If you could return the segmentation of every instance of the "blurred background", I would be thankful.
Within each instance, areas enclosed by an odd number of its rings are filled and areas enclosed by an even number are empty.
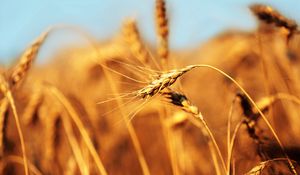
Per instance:
[[[29,162],[42,174],[48,175],[57,174],[73,175],[78,174],[98,174],[101,169],[100,158],[109,175],[130,175],[134,174],[155,175],[182,175],[217,174],[221,166],[221,159],[228,163],[224,169],[229,175],[232,167],[233,174],[243,174],[271,159],[289,157],[300,165],[300,110],[300,33],[293,23],[271,10],[270,6],[259,6],[264,10],[255,13],[261,20],[257,21],[248,8],[250,4],[259,3],[272,6],[285,16],[300,24],[300,0],[257,1],[251,0],[221,0],[217,1],[205,0],[166,0],[170,34],[170,59],[165,60],[168,50],[163,35],[166,30],[165,26],[161,26],[160,35],[156,35],[154,18],[155,0],[80,0],[29,0],[25,1],[9,0],[0,0],[0,67],[1,77],[0,88],[7,97],[14,97],[15,109],[12,102],[6,98],[0,98],[0,175],[22,174],[27,167],[19,165],[25,152],[17,133],[14,117],[19,118]],[[241,86],[236,86],[232,81],[216,72],[204,67],[189,72],[174,82],[184,71],[161,74],[157,71],[183,67],[195,64],[205,64],[216,67],[229,74]],[[185,103],[194,109],[199,108],[220,149],[219,159],[208,142],[207,133],[199,123],[199,117],[183,111]],[[268,174],[292,174],[285,162],[274,162],[264,170]],[[50,27],[62,25],[75,26],[86,32],[62,29],[51,31],[50,36],[42,43],[43,37],[31,45],[34,40]],[[268,118],[270,125],[258,117],[257,111],[240,91],[242,86],[249,94]],[[236,145],[229,150],[228,129],[230,123],[232,134],[235,127],[240,128],[235,138]],[[127,18],[134,18],[140,32],[136,30],[134,22],[123,24]],[[269,127],[271,125],[276,132],[276,138]],[[164,23],[163,18],[158,18],[157,23]],[[150,88],[146,97],[142,92]],[[277,136],[282,143],[283,147],[278,144]],[[300,175],[300,166],[295,168]],[[161,69],[157,66],[155,61],[160,63]],[[82,36],[87,33],[92,37]],[[7,90],[11,88],[12,96]],[[156,43],[160,36],[160,44]],[[172,85],[172,92],[168,87]],[[157,9],[164,11],[163,7]]]
[[[128,0],[124,1],[118,0],[55,0],[48,1],[32,0],[23,1],[13,0],[2,0],[0,4],[0,64],[7,64],[20,55],[23,50],[42,32],[46,30],[49,26],[60,24],[69,24],[77,26],[87,31],[99,40],[107,40],[117,35],[120,30],[123,21],[128,17],[132,17],[136,19],[143,37],[151,45],[155,45],[155,31],[153,11],[154,11],[154,0]],[[188,1],[178,0],[167,1],[170,24],[170,45],[171,49],[182,50],[195,47],[224,30],[236,29],[245,30],[253,30],[255,27],[255,19],[248,9],[248,5],[254,3],[262,3],[271,5],[287,16],[293,18],[300,23],[300,15],[299,13],[300,1],[294,0],[266,0],[262,1],[246,0],[221,0],[217,2],[208,0],[192,0]],[[76,43],[83,43],[75,41],[82,39],[75,33],[69,32],[56,32],[44,45],[39,56],[38,61],[40,63],[44,61],[60,48]]]

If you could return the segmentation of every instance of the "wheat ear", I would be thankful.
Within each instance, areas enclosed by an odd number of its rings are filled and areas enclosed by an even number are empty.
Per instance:
[[[274,158],[276,159],[272,159],[261,162],[250,170],[250,171],[245,174],[246,175],[258,175],[262,174],[262,172],[267,165],[268,164],[275,162],[282,161],[290,162],[289,161],[287,158]],[[297,163],[296,161],[295,163]]]
[[[144,46],[136,23],[133,19],[129,19],[125,21],[123,27],[123,35],[125,39],[125,40],[129,46],[132,53],[140,62],[144,64],[145,62],[146,64],[149,59],[149,55],[148,52]]]
[[[257,18],[262,21],[268,24],[273,24],[278,27],[282,27],[288,30],[289,34],[288,35],[288,39],[296,32],[298,27],[296,22],[293,20],[287,18],[281,14],[276,10],[269,6],[264,5],[260,4],[255,4],[250,6],[250,9]]]
[[[48,35],[50,31],[51,30],[48,30],[40,35],[33,43],[30,47],[25,50],[25,51],[21,56],[19,60],[15,66],[14,66],[10,75],[9,76],[9,83],[13,86],[11,87],[15,86],[21,82],[24,78],[28,72],[31,67],[33,62],[35,59],[36,58],[41,46],[44,42]]]
[[[175,83],[176,80],[184,74],[196,68],[207,68],[215,71],[227,78],[237,86],[245,96],[258,112],[258,113],[263,119],[272,133],[284,154],[284,155],[288,160],[290,160],[286,152],[281,141],[280,140],[274,129],[266,117],[254,101],[243,87],[234,79],[226,73],[223,71],[213,66],[205,64],[199,64],[197,65],[191,65],[181,69],[173,70],[171,72],[163,73],[156,79],[151,82],[150,83],[150,84],[143,88],[138,91],[136,95],[141,97],[143,98],[147,98],[151,97],[156,94],[161,92],[164,89],[171,86],[171,85]],[[289,165],[293,174],[298,174],[295,169],[294,164],[290,161],[289,162]]]
[[[155,17],[156,23],[156,27],[158,38],[158,54],[161,59],[165,62],[167,59],[169,54],[168,37],[169,32],[167,15],[166,12],[166,5],[164,0],[156,0]]]

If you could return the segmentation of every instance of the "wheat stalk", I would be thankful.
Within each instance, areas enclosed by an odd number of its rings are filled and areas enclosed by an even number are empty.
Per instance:
[[[92,157],[94,160],[99,171],[102,175],[107,175],[107,172],[91,140],[88,133],[85,128],[80,118],[73,107],[63,94],[55,88],[51,86],[48,87],[48,89],[57,99],[64,107],[73,121],[77,127],[86,145],[90,152]]]
[[[233,139],[231,139],[231,124],[233,112],[235,103],[237,98],[235,97],[233,100],[229,110],[228,116],[227,127],[227,175],[230,175],[231,169],[231,158],[233,150],[233,144],[231,144],[231,140],[235,140]],[[233,133],[233,137],[235,137],[234,135]]]
[[[38,87],[33,88],[36,89],[34,92],[32,92],[28,103],[25,108],[22,116],[24,123],[27,125],[31,124],[35,119],[34,116],[36,115],[34,115],[42,104],[43,100],[43,95],[45,95],[41,92],[42,90]]]
[[[73,157],[70,157],[67,162],[67,168],[64,172],[65,175],[75,175],[76,173],[76,162]]]
[[[5,159],[4,164],[10,163],[13,162],[11,163],[15,163],[19,164],[24,165],[24,162],[22,157],[13,155],[8,155]],[[33,164],[29,161],[28,162],[29,169],[33,174],[38,175],[43,175],[43,173]]]
[[[58,122],[60,122],[60,118],[59,117],[60,113],[58,109],[57,111],[54,106],[45,105],[42,107],[44,107],[43,111],[41,113],[41,117],[43,117],[43,122],[45,134],[45,149],[43,161],[45,161],[45,163],[44,165],[47,170],[47,171],[51,171],[55,162],[55,158],[57,155],[56,146],[57,148],[56,140],[58,136],[59,132],[59,127]],[[49,164],[49,162],[53,162],[53,164]]]
[[[74,134],[71,123],[67,115],[63,113],[62,114],[62,121],[66,135],[70,145],[72,151],[77,164],[80,171],[82,175],[86,175],[90,174],[89,171],[88,167],[85,161],[84,160],[82,153],[80,149],[79,144]]]
[[[4,151],[4,142],[6,130],[7,124],[6,125],[7,118],[8,116],[6,115],[8,108],[8,102],[6,98],[3,98],[0,102],[0,159],[2,158]]]
[[[127,116],[123,114],[122,109],[121,111],[121,115],[123,118],[125,122],[131,139],[135,150],[137,154],[140,165],[144,175],[150,175],[150,171],[146,160],[140,144],[138,138],[138,137],[132,124],[130,120]],[[105,69],[104,74],[112,88],[112,92],[116,94],[117,94],[118,90],[110,74],[109,74]],[[116,101],[118,106],[121,106],[122,103],[122,99],[118,98],[117,97],[117,101]],[[107,66],[105,65],[104,65],[102,66]]]
[[[131,123],[130,122],[126,122],[129,133],[131,138],[133,142],[134,147],[137,153],[140,164],[141,164],[142,170],[145,175],[149,175],[150,173],[149,169],[144,156],[135,131]],[[64,28],[69,29],[77,33],[90,44],[95,51],[96,55],[101,57],[101,55],[98,48],[97,41],[86,32],[73,26],[67,25],[58,25],[60,26],[56,26],[56,28]],[[99,158],[96,158],[99,156],[96,156],[96,152],[89,143],[88,138],[84,138],[88,136],[87,132],[86,134],[82,129],[81,134],[82,134],[85,141],[88,147],[89,151],[91,151],[92,156],[95,161],[97,166],[102,174],[106,173],[105,169]],[[72,117],[75,123],[79,127],[81,127],[80,121],[78,121],[79,118],[74,110],[72,110],[72,106],[68,103],[61,93],[57,92],[57,90],[54,90],[57,97],[61,99],[59,100],[64,103],[65,107],[68,108],[71,117]],[[103,64],[99,64],[98,61],[99,58],[97,56],[97,59],[94,58],[95,63],[100,65],[100,66],[104,67],[104,73],[107,78],[112,86],[114,93],[116,93],[117,89],[115,89],[113,81],[111,77],[108,73],[106,69],[113,70],[109,68],[105,65]],[[118,98],[118,103],[121,104],[121,103]],[[127,116],[123,115],[121,116],[125,117]]]
[[[295,103],[299,105],[300,105],[300,99],[294,96],[288,94],[282,93],[278,93],[267,97],[263,97],[263,98],[256,102],[257,105],[261,111],[267,111],[270,106],[271,105],[278,100],[287,100]],[[232,110],[233,108],[231,106],[230,113],[228,119],[228,150],[227,169],[228,171],[227,174],[231,173],[230,172],[230,167],[232,156],[232,150],[233,150],[237,134],[240,128],[245,121],[244,119],[239,122],[236,126],[233,133],[232,137],[230,139],[230,123],[232,114]],[[240,98],[242,98],[241,101],[242,105],[241,106],[243,110],[244,115],[248,113],[248,118],[250,118],[254,117],[254,119],[258,119],[256,118],[259,114],[255,108],[249,104],[250,102],[241,94],[239,94]],[[254,120],[254,124],[252,120],[252,124],[249,125],[253,127],[254,127],[255,123],[255,121]],[[233,105],[236,100],[236,97],[233,102]]]
[[[25,144],[23,133],[21,128],[19,118],[15,104],[12,94],[9,88],[9,86],[7,82],[1,74],[0,77],[0,91],[4,94],[5,98],[7,98],[8,101],[12,110],[16,125],[21,145],[21,147],[23,158],[25,175],[29,175],[28,163],[27,160]]]
[[[195,106],[191,104],[191,103],[184,94],[168,89],[168,91],[166,92],[162,92],[161,95],[168,99],[170,103],[176,106],[178,106],[182,109],[188,113],[192,114],[194,117],[196,119],[202,123],[202,126],[199,127],[208,142],[209,148],[212,154],[213,161],[214,161],[217,174],[220,174],[219,166],[215,157],[215,150],[221,162],[224,172],[226,172],[226,168],[225,163],[218,145],[210,129],[207,124],[202,115],[199,111],[198,107]]]

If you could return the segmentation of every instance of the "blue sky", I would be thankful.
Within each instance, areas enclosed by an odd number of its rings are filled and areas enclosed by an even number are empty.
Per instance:
[[[155,44],[155,31],[153,15],[154,9],[154,0],[23,0],[1,0],[0,5],[0,63],[6,63],[19,55],[31,42],[36,37],[49,26],[57,24],[70,24],[78,26],[91,33],[96,38],[100,40],[108,39],[119,33],[123,20],[127,17],[134,17],[137,21],[142,34],[146,41]],[[183,49],[197,46],[200,43],[204,42],[218,33],[227,29],[233,29],[250,30],[255,28],[255,20],[247,8],[249,4],[257,2],[264,3],[274,6],[284,14],[300,22],[300,0],[266,0],[262,1],[258,0],[221,0],[217,1],[207,0],[167,0],[170,23],[170,44],[172,49]],[[60,48],[75,42],[79,42],[79,38],[74,34],[64,32],[64,34],[56,34],[52,35],[43,48],[39,57],[42,59],[49,56]]]

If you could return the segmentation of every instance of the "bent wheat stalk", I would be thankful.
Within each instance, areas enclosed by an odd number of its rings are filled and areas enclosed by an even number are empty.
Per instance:
[[[266,117],[254,101],[243,87],[234,79],[226,73],[223,71],[213,66],[205,64],[197,64],[199,65],[194,65],[186,66],[185,68],[174,70],[160,74],[160,75],[146,86],[136,92],[136,95],[142,98],[149,98],[158,93],[159,93],[166,88],[169,87],[176,82],[176,80],[184,74],[196,68],[206,68],[211,69],[219,73],[227,78],[236,85],[255,108],[258,112],[258,113],[263,119],[272,133],[279,145],[284,155],[289,161],[289,165],[293,174],[298,174],[295,169],[294,165],[293,164],[289,158],[283,146],[283,145],[275,131]]]
[[[220,174],[220,169],[216,159],[215,152],[216,151],[220,161],[221,161],[222,167],[225,173],[227,171],[226,168],[225,163],[218,145],[211,131],[199,110],[196,106],[192,105],[185,95],[174,91],[168,88],[168,92],[162,92],[161,95],[168,99],[170,103],[176,106],[179,106],[180,108],[188,113],[192,114],[196,120],[201,122],[202,126],[197,125],[201,130],[203,134],[208,142],[208,145],[211,152],[213,161],[215,165],[217,175],[218,174]]]
[[[257,105],[261,111],[266,111],[269,107],[271,105],[277,101],[275,100],[287,100],[295,103],[299,105],[300,105],[300,99],[295,96],[288,94],[282,93],[278,93],[267,97],[263,97],[263,98],[256,102]],[[228,163],[227,167],[229,167],[228,170],[228,175],[230,171],[230,165],[232,157],[232,150],[233,150],[237,134],[240,128],[244,122],[242,119],[236,126],[233,133],[229,146],[230,150],[228,156]],[[250,108],[252,115],[258,116],[258,112],[252,107]],[[231,119],[231,115],[229,115],[229,120]],[[285,160],[287,159],[285,158],[284,158]],[[244,108],[243,110],[245,110]]]

